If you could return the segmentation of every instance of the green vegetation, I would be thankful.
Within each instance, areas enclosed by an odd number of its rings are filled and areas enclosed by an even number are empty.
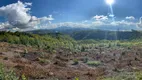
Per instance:
[[[21,75],[21,78],[17,76],[15,72],[13,72],[15,71],[11,69],[7,70],[9,69],[6,70],[3,64],[0,64],[0,80],[28,80],[24,74]]]
[[[116,40],[116,32],[117,34],[117,39],[120,40],[127,40],[139,38],[142,38],[141,35],[142,37],[142,32],[140,31],[133,30],[129,31],[119,31],[115,32],[117,31],[112,31],[98,30],[81,30],[79,31],[75,31],[72,33],[68,35],[71,35],[74,39],[79,40],[85,40],[90,39],[101,40],[105,39],[110,40]]]
[[[64,35],[59,33],[45,34],[43,35],[27,33],[19,32],[0,32],[0,42],[8,42],[14,44],[22,44],[28,46],[32,46],[36,47],[40,49],[44,49],[49,51],[53,53],[56,53],[56,49],[62,48],[72,50],[70,51],[77,52],[75,51],[80,52],[78,51],[84,52],[89,51],[87,50],[92,49],[96,47],[102,47],[113,48],[111,47],[116,48],[113,46],[121,47],[119,46],[124,47],[129,47],[137,45],[138,46],[142,44],[142,42],[141,38],[136,38],[128,40],[116,40],[118,41],[110,40],[102,40],[104,39],[100,40],[98,39],[92,40],[94,39],[82,40],[75,40],[69,36],[68,35]],[[29,50],[25,49],[25,54],[29,52],[27,51]]]
[[[73,54],[73,57],[77,55],[78,56],[82,56],[83,54],[83,58],[80,59],[76,57],[70,60],[73,60],[73,64],[71,65],[81,65],[79,64],[82,60],[83,64],[87,64],[89,66],[96,67],[104,65],[102,64],[104,63],[99,61],[102,61],[97,59],[96,60],[97,56],[96,54],[102,54],[105,52],[104,50],[108,49],[108,53],[114,53],[116,49],[123,49],[124,46],[127,49],[122,51],[122,57],[124,54],[124,56],[128,53],[127,51],[131,50],[133,46],[136,46],[141,48],[142,44],[142,39],[138,36],[142,36],[137,34],[138,33],[142,34],[140,33],[142,32],[133,31],[128,34],[133,34],[133,36],[127,40],[124,40],[125,38],[121,40],[115,40],[111,39],[109,40],[105,40],[102,38],[98,39],[94,39],[88,38],[86,41],[85,39],[81,40],[75,40],[69,36],[58,33],[46,34],[38,35],[40,34],[34,34],[19,32],[0,32],[0,42],[7,42],[13,44],[23,44],[23,45],[35,47],[42,51],[43,48],[45,51],[48,50],[46,54],[46,52],[38,52],[33,54],[40,54],[41,57],[38,57],[38,60],[36,59],[37,62],[44,65],[52,63],[52,60],[48,59],[46,55],[47,55],[48,51],[53,54],[54,57],[54,53],[60,53],[60,50],[63,50],[61,53],[69,54]],[[137,72],[135,73],[121,73],[118,75],[112,77],[106,78],[103,79],[106,80],[142,80],[142,72]],[[0,80],[18,80],[18,78],[13,71],[14,70],[8,71],[6,71],[3,66],[0,66]],[[23,57],[27,56],[28,53],[30,53],[30,50],[27,48],[24,49],[24,51],[21,56]],[[88,54],[92,54],[91,55],[95,54],[94,59],[95,60],[90,59],[88,55]],[[24,74],[19,77],[23,79],[21,80],[27,80],[25,75]],[[3,59],[5,60],[9,60],[8,57],[4,57]],[[79,78],[75,78],[75,80],[79,80]],[[96,37],[103,37],[100,35]],[[111,49],[115,50],[114,51],[111,52]],[[135,33],[136,34],[135,37],[133,37]],[[84,54],[87,52],[87,55]],[[67,55],[64,55],[64,57],[67,56]],[[16,56],[17,58],[20,56]],[[96,34],[93,35],[97,35],[97,32]],[[116,69],[115,69],[116,71],[118,70]],[[88,61],[91,60],[93,61]],[[110,32],[109,34],[111,34]],[[119,72],[121,72],[120,70]],[[78,53],[80,54],[77,54]],[[64,63],[63,64],[64,66]]]
[[[88,60],[87,65],[92,66],[98,66],[102,63],[99,61],[89,61]]]
[[[42,64],[49,64],[50,62],[50,61],[46,59],[38,58],[39,62]]]
[[[58,33],[52,34],[39,35],[37,34],[24,33],[20,32],[0,32],[0,42],[8,42],[14,44],[21,44],[29,46],[33,46],[44,49],[51,51],[52,51],[57,48],[60,48],[73,49],[75,44],[76,44],[76,41],[71,38],[70,37],[66,35],[62,35]],[[26,54],[28,52],[26,48],[25,51]]]
[[[79,78],[75,77],[75,80],[79,80]]]
[[[79,61],[76,59],[73,60],[73,65],[75,65],[79,64]]]
[[[7,71],[5,69],[3,65],[1,63],[0,65],[0,80],[19,80],[19,79],[16,75],[13,70]]]

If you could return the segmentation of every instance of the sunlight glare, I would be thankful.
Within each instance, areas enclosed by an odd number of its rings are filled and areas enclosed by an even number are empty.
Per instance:
[[[114,0],[106,0],[106,3],[110,5],[114,4]]]

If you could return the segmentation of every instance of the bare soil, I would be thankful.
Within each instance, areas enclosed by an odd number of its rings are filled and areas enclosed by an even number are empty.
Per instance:
[[[29,46],[29,47],[23,45],[19,45],[6,43],[0,42],[0,62],[4,64],[5,65],[7,69],[14,68],[15,71],[19,76],[23,74],[30,79],[33,80],[37,79],[38,80],[75,80],[75,77],[79,78],[81,80],[95,80],[103,76],[112,76],[116,75],[121,72],[131,72],[138,71],[142,70],[142,48],[137,46],[138,47],[124,48],[115,48],[117,49],[110,48],[106,48],[96,47],[95,49],[91,49],[87,52],[71,52],[68,50],[63,49],[59,49],[56,53],[51,53],[45,50],[39,49],[34,48]],[[86,64],[88,63],[84,61],[86,60],[89,62],[90,61],[96,61],[100,62],[100,64],[90,65]],[[78,63],[77,64],[73,64],[75,63],[75,59]]]

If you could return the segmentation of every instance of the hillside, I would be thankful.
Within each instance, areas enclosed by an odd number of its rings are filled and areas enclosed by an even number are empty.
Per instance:
[[[128,41],[121,41],[99,40],[83,40],[77,41],[73,39],[68,36],[60,34],[49,34],[43,35],[24,33],[18,32],[12,33],[14,32],[1,32],[0,35],[0,62],[3,63],[5,70],[7,71],[12,68],[16,74],[16,78],[26,78],[29,80],[33,79],[42,80],[57,80],[55,79],[62,80],[77,80],[75,79],[84,80],[92,80],[96,79],[101,80],[123,80],[121,79],[127,80],[127,78],[134,80],[138,78],[138,80],[141,78],[141,73],[142,67],[140,63],[142,62],[142,58],[141,54],[142,48],[142,41],[139,39],[132,40]],[[0,78],[7,77],[4,75],[0,75]],[[36,41],[33,45],[31,40]],[[6,74],[10,76],[15,76],[12,74]],[[14,80],[18,80],[19,79],[14,79]],[[1,66],[0,70],[2,70]]]

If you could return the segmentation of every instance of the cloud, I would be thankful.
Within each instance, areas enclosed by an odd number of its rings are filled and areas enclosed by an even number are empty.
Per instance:
[[[100,21],[94,21],[93,23],[92,21],[92,26],[102,26],[107,25],[107,23]]]
[[[80,28],[87,28],[98,29],[111,30],[115,30],[119,29],[122,30],[126,30],[137,29],[136,24],[138,23],[123,20],[119,21],[112,22],[106,21],[99,21],[101,20],[98,21],[94,20],[96,21],[92,21],[90,24],[90,21],[86,23],[78,22],[68,22],[56,23],[48,25],[44,25],[46,24],[42,25],[42,27],[40,28],[45,29],[52,29],[50,28],[54,29],[52,28],[65,27]],[[86,21],[87,20],[83,21],[86,22]]]
[[[4,17],[7,21],[7,23],[0,24],[0,28],[6,28],[4,29],[9,28],[14,28],[25,29],[29,28],[30,29],[36,28],[38,24],[39,24],[43,21],[51,21],[55,19],[51,17],[53,16],[51,15],[48,16],[50,17],[45,17],[47,16],[40,18],[38,18],[35,16],[30,15],[30,10],[31,10],[30,6],[32,6],[32,3],[23,3],[20,1],[19,1],[16,3],[10,4],[6,6],[0,7],[0,16]]]
[[[114,18],[115,16],[113,14],[109,14],[109,17]]]
[[[3,23],[0,23],[0,29],[6,29],[14,27],[7,22]]]
[[[135,17],[131,16],[127,16],[126,19],[127,20],[124,20],[112,22],[113,21],[108,18],[113,17],[115,16],[113,15],[106,16],[102,15],[98,15],[94,16],[91,20],[87,20],[80,22],[70,22],[54,23],[50,22],[54,20],[55,20],[52,16],[52,15],[41,17],[39,18],[35,16],[32,16],[30,13],[31,8],[30,8],[32,5],[32,3],[23,3],[20,1],[19,1],[16,3],[10,4],[6,6],[0,7],[0,16],[4,17],[7,21],[3,23],[0,23],[0,30],[10,30],[8,29],[15,30],[25,30],[42,29],[48,29],[60,27],[64,26],[76,28],[78,27],[85,28],[93,28],[98,29],[96,28],[101,28],[101,27],[105,29],[106,28],[117,28],[115,27],[123,28],[132,29],[137,27],[142,28],[142,16],[140,19],[140,23],[137,23],[132,20],[135,20]]]
[[[11,25],[19,27],[19,26],[23,26],[24,27],[23,25],[26,25],[28,22],[29,24],[29,22],[31,18],[30,14],[28,14],[28,11],[31,9],[26,7],[33,5],[31,3],[27,3],[23,4],[22,2],[18,1],[17,3],[11,4],[6,6],[0,7],[0,16],[4,16],[8,21]]]
[[[124,19],[131,20],[135,20],[135,17],[133,16],[128,16]]]
[[[139,22],[137,25],[137,27],[142,28],[142,17],[140,17]]]
[[[51,21],[55,19],[51,16],[53,15],[49,15],[49,17],[46,17],[46,16],[38,19],[42,20],[40,21]]]
[[[108,17],[103,15],[98,15],[100,16],[97,15],[92,18],[99,21],[100,20],[108,20]]]
[[[111,23],[111,25],[116,26],[136,26],[136,23],[135,22],[131,22],[123,20],[119,21],[116,21]]]

